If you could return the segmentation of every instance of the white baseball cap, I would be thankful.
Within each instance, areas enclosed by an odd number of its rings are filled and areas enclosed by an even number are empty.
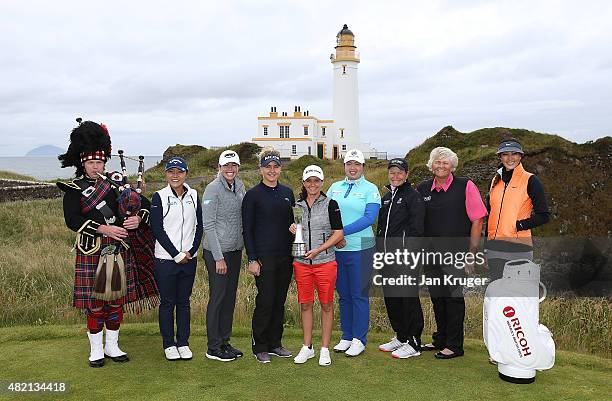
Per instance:
[[[356,149],[352,149],[352,150],[347,151],[344,157],[344,163],[346,163],[349,161],[356,161],[360,163],[360,164],[364,164],[365,163],[365,159],[363,154],[360,150]]]
[[[324,179],[324,175],[322,170],[319,166],[313,165],[309,165],[304,169],[303,174],[303,181],[305,181],[309,178],[312,177],[316,177],[323,181]]]
[[[229,163],[234,163],[238,165],[240,165],[240,160],[238,155],[235,151],[231,150],[225,150],[220,154],[219,159],[219,165],[225,165]]]

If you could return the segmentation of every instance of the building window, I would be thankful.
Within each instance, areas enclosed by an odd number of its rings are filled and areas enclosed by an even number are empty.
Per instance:
[[[295,155],[297,154],[297,147],[296,145],[292,145],[291,148],[292,154]]]
[[[322,128],[322,136],[325,137],[326,133],[326,127],[322,127],[321,130]]]
[[[304,135],[308,135],[309,129],[309,127],[307,126],[302,127],[304,128]]]
[[[346,151],[347,150],[347,146],[348,145],[344,144],[342,146],[342,151]]]
[[[290,126],[285,126],[281,125],[280,127],[279,125],[280,133],[280,138],[289,138],[289,130]]]
[[[268,128],[269,127],[265,126],[263,128],[263,135],[266,136],[268,135]]]
[[[346,75],[346,65],[343,65],[342,68],[342,74],[345,75]]]
[[[344,138],[344,130],[342,127],[340,130],[340,138]]]
[[[312,147],[310,146],[308,146],[308,155],[312,155]]]

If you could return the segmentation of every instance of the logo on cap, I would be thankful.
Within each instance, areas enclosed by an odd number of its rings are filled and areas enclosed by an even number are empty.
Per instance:
[[[228,158],[232,158],[236,156],[236,154],[234,153],[228,153],[223,157]]]

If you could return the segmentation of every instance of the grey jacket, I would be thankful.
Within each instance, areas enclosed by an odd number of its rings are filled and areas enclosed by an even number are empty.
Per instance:
[[[302,221],[301,220],[303,237],[308,251],[317,248],[327,241],[332,234],[331,225],[329,217],[329,203],[331,198],[329,198],[322,193],[309,209],[307,202],[304,200],[297,201],[295,205],[303,210]],[[329,262],[335,260],[335,248],[331,247],[317,255],[312,261],[295,257],[296,261],[303,264],[320,264]]]
[[[243,248],[242,224],[241,211],[242,203],[246,190],[242,181],[237,176],[234,181],[231,191],[227,182],[220,174],[213,181],[206,186],[202,201],[202,208],[204,235],[203,248],[212,252],[214,259],[218,261],[223,259],[223,252],[238,250]]]

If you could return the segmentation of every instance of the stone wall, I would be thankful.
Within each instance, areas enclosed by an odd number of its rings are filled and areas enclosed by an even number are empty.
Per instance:
[[[56,185],[49,183],[30,181],[7,179],[0,179],[0,202],[5,202],[25,200],[42,199],[54,198],[62,196],[62,193]]]

